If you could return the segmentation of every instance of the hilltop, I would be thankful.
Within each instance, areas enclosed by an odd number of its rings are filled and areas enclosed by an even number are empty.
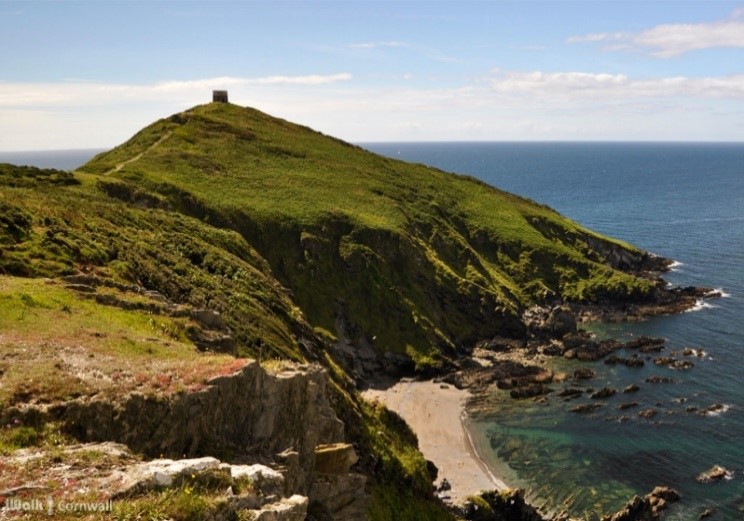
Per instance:
[[[656,276],[668,263],[625,243],[593,233],[547,207],[497,189],[472,178],[390,159],[256,110],[212,102],[155,122],[117,148],[99,155],[74,173],[0,164],[0,425],[0,454],[6,454],[0,496],[27,486],[23,448],[52,476],[61,461],[84,466],[71,444],[116,441],[128,447],[80,449],[125,474],[109,460],[113,453],[127,469],[151,458],[217,457],[232,465],[261,462],[281,471],[282,493],[256,486],[226,504],[219,487],[241,490],[240,473],[210,461],[204,483],[176,481],[175,491],[138,487],[117,492],[134,497],[142,511],[187,519],[226,509],[257,511],[277,498],[289,510],[322,512],[352,519],[364,510],[373,519],[447,519],[452,517],[431,494],[436,471],[419,453],[415,434],[394,414],[359,397],[357,385],[379,376],[442,374],[460,365],[478,344],[498,337],[519,343],[534,335],[534,315],[552,310],[658,312],[689,304],[695,292],[681,295],[666,289]],[[51,481],[35,487],[66,497],[75,492]],[[330,451],[337,459],[330,469],[320,464]],[[198,503],[189,490],[200,490]]]

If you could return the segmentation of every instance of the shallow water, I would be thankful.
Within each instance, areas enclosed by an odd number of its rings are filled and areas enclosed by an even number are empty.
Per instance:
[[[574,515],[617,510],[635,493],[645,494],[657,485],[673,486],[684,498],[665,519],[694,520],[707,507],[717,508],[715,519],[744,520],[744,295],[744,145],[720,144],[433,143],[427,144],[374,144],[365,146],[376,152],[474,176],[496,186],[546,204],[586,226],[682,263],[664,278],[674,284],[721,287],[727,295],[694,312],[652,319],[638,323],[594,327],[597,334],[624,337],[643,334],[668,338],[667,353],[688,346],[702,346],[708,356],[692,359],[695,368],[685,371],[657,367],[649,361],[642,369],[592,364],[599,374],[585,386],[622,388],[636,382],[642,390],[630,396],[618,393],[593,414],[579,415],[567,411],[576,404],[590,402],[586,397],[567,403],[553,396],[548,406],[506,399],[487,422],[471,423],[471,431],[485,461],[510,484],[525,487],[533,501],[552,510],[568,509]],[[734,471],[733,479],[714,484],[697,484],[695,476],[716,463]],[[728,410],[716,416],[687,411],[688,407],[704,408],[714,404],[725,404]],[[654,385],[644,381],[650,375],[670,376],[676,383]],[[639,418],[636,412],[651,408],[658,411],[652,419]],[[639,406],[619,411],[618,404],[637,400]],[[571,369],[576,363],[562,362]]]

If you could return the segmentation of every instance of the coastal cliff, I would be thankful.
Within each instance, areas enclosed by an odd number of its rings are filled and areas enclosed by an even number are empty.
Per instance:
[[[37,483],[21,469],[28,454],[62,483],[65,471],[49,455],[55,451],[79,466],[79,450],[104,454],[105,468],[122,474],[120,485],[88,486],[101,492],[94,500],[134,496],[143,513],[160,507],[166,516],[192,520],[180,507],[208,519],[245,510],[260,519],[265,505],[281,519],[360,519],[450,519],[454,514],[434,496],[435,467],[419,453],[416,436],[396,414],[360,398],[357,387],[381,377],[463,375],[474,352],[486,342],[527,343],[531,338],[563,336],[566,316],[541,317],[565,306],[579,317],[631,317],[682,310],[708,294],[704,289],[669,290],[658,276],[670,262],[581,227],[546,207],[467,177],[389,159],[249,108],[213,102],[150,124],[125,144],[100,155],[73,173],[0,164],[0,417],[5,428],[0,435],[0,463],[11,470],[0,482],[0,497],[52,492],[69,500],[67,488]],[[265,465],[269,485],[245,465]],[[133,474],[146,476],[140,485],[121,488]],[[264,499],[242,499],[241,487]],[[109,453],[100,443],[121,442]]]

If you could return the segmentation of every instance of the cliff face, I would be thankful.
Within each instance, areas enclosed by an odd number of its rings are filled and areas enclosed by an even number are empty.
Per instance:
[[[114,400],[85,397],[49,406],[21,405],[3,410],[3,425],[59,425],[66,434],[87,444],[55,448],[71,455],[95,452],[116,453],[118,481],[102,475],[81,475],[78,479],[89,487],[94,486],[106,493],[97,500],[140,500],[153,490],[178,489],[186,483],[210,484],[209,494],[220,495],[229,489],[228,499],[215,500],[204,513],[219,519],[229,519],[228,512],[252,511],[256,515],[276,515],[276,519],[303,520],[308,512],[323,512],[337,520],[357,520],[365,517],[368,498],[365,488],[368,476],[349,470],[359,459],[353,446],[345,443],[344,426],[332,408],[328,391],[328,374],[318,366],[287,364],[271,374],[252,360],[236,373],[210,378],[199,392],[170,395],[147,395],[135,393]],[[13,470],[25,464],[23,457],[0,458],[12,478]],[[71,477],[52,463],[46,463],[45,474],[69,481]],[[57,497],[58,501],[82,501],[78,487]],[[242,479],[250,491],[245,494],[235,493]],[[146,461],[138,462],[132,452],[142,454]],[[121,446],[91,443],[118,441]],[[50,458],[42,448],[37,458]],[[0,495],[13,497],[13,490],[9,489]],[[5,488],[0,478],[0,493]]]

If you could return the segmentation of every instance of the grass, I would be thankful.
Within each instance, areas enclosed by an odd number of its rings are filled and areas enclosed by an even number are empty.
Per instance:
[[[232,356],[200,353],[184,332],[193,325],[188,318],[175,318],[103,305],[53,281],[3,276],[0,281],[0,407],[32,403],[41,404],[62,402],[82,396],[116,396],[131,390],[147,393],[176,393],[202,388],[208,378],[226,372],[234,372],[242,362]]]
[[[153,124],[126,144],[85,164],[83,172],[102,173],[143,152],[142,156],[109,177],[133,191],[148,192],[151,199],[221,227],[237,231],[266,259],[275,277],[293,292],[294,300],[312,326],[335,334],[339,311],[381,350],[412,354],[422,367],[438,366],[457,349],[486,337],[518,328],[518,314],[524,306],[558,298],[579,301],[644,298],[653,290],[653,283],[609,268],[601,253],[588,246],[598,243],[639,253],[633,246],[597,235],[541,205],[491,187],[471,178],[386,158],[257,111],[226,104],[208,104]],[[152,148],[164,135],[169,137]]]

